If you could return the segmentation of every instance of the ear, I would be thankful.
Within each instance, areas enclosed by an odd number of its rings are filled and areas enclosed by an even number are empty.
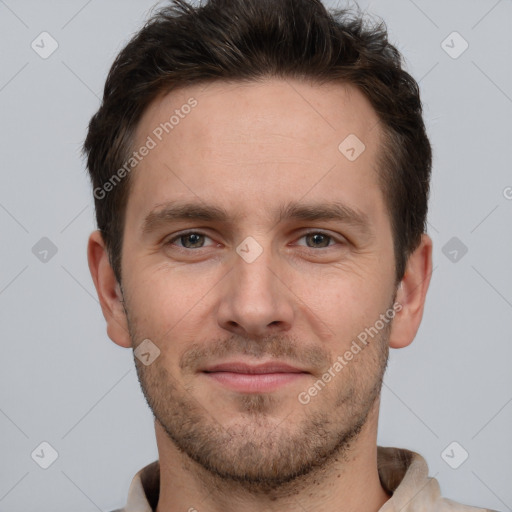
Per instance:
[[[419,328],[423,314],[425,299],[429,285],[432,272],[432,239],[427,235],[423,233],[419,247],[409,256],[403,278],[398,288],[395,302],[401,305],[401,309],[397,311],[393,321],[389,341],[390,348],[402,348],[408,346],[413,340]]]
[[[90,272],[96,289],[104,317],[107,323],[107,333],[111,340],[122,347],[131,348],[131,340],[129,334],[126,316],[123,306],[123,298],[120,286],[115,277],[114,272],[110,264],[107,251],[100,231],[96,230],[90,236],[88,242],[88,249],[87,253]]]

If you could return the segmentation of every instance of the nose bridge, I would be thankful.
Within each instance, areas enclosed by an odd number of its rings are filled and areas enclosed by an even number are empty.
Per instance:
[[[247,239],[237,247],[237,254],[234,260],[233,276],[232,277],[235,286],[234,290],[239,299],[246,300],[256,306],[259,302],[272,303],[276,297],[276,293],[280,293],[275,288],[275,275],[270,271],[274,258],[269,244],[264,247],[253,239]]]
[[[291,326],[293,314],[293,306],[287,289],[276,276],[274,267],[279,268],[277,256],[273,254],[270,245],[261,245],[253,239],[246,239],[237,248],[236,252],[233,256],[232,271],[228,274],[219,309],[219,323],[223,328],[231,330],[244,331],[250,334],[263,334],[270,329],[287,329]]]

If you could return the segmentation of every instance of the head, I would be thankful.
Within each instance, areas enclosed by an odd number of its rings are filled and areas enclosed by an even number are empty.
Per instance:
[[[347,11],[328,12],[319,0],[211,0],[199,8],[179,0],[155,14],[115,59],[106,83],[102,105],[91,121],[84,148],[93,185],[98,228],[89,241],[89,262],[111,338],[119,345],[136,349],[148,338],[158,357],[148,366],[135,357],[140,382],[157,421],[170,440],[192,460],[214,474],[252,485],[276,486],[311,471],[351,445],[376,409],[389,348],[410,344],[420,323],[431,269],[431,243],[425,231],[431,161],[417,84],[401,65],[401,56],[388,41],[384,24],[369,25],[358,14]],[[241,385],[222,365],[286,364],[295,371],[274,381],[251,379]]]

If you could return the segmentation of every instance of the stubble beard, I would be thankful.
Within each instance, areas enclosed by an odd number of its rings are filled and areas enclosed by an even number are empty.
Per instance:
[[[218,481],[239,486],[252,493],[269,493],[284,487],[293,487],[294,482],[300,485],[308,478],[320,473],[334,460],[346,459],[349,450],[358,437],[379,397],[389,353],[388,341],[391,322],[323,389],[308,405],[301,405],[295,396],[286,399],[295,401],[292,411],[285,417],[279,417],[282,403],[273,394],[239,395],[234,402],[241,419],[228,425],[222,425],[222,416],[217,418],[182,384],[174,378],[158,359],[147,368],[134,357],[138,377],[145,398],[157,421],[178,450]],[[238,354],[255,353],[275,356],[300,350],[283,339],[273,338],[268,346],[258,341],[245,340]],[[133,346],[142,338],[136,336],[134,326],[129,323]],[[234,345],[229,341],[224,347]]]

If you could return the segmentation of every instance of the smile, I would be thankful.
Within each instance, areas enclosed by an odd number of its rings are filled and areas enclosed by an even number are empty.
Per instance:
[[[286,385],[301,381],[309,372],[283,363],[273,362],[258,365],[254,365],[238,362],[224,363],[206,368],[202,372],[207,378],[211,379],[217,383],[234,391],[245,393],[262,393],[276,391]]]

